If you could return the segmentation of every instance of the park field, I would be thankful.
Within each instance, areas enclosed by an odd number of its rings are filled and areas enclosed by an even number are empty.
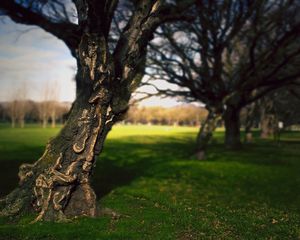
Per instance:
[[[223,131],[217,132],[214,140],[207,154],[207,159],[202,162],[193,158],[194,140],[198,129],[189,127],[145,126],[115,126],[109,135],[103,152],[97,161],[97,165],[92,180],[99,202],[102,207],[111,209],[121,215],[118,219],[107,216],[92,219],[80,218],[68,223],[41,222],[33,224],[28,224],[34,216],[24,216],[20,219],[0,218],[0,239],[69,239],[92,240],[97,239],[150,240],[234,239],[279,239],[300,239],[300,132],[290,132],[282,134],[280,143],[269,140],[256,139],[253,143],[244,145],[241,151],[235,152],[227,150],[222,145]],[[17,177],[18,167],[21,163],[36,161],[41,155],[47,140],[56,135],[59,129],[42,129],[36,126],[31,126],[24,129],[13,129],[1,124],[0,129],[0,195],[4,196],[16,186],[18,181]]]

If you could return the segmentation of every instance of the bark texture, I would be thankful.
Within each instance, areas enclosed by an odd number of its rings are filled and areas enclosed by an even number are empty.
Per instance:
[[[90,36],[89,38],[83,38],[79,48],[80,54],[79,65],[80,67],[77,76],[77,81],[86,82],[85,87],[80,90],[76,100],[72,107],[69,119],[66,125],[58,136],[49,142],[43,156],[38,161],[33,164],[23,164],[20,168],[19,175],[20,181],[17,189],[2,200],[3,208],[0,215],[10,215],[34,208],[39,213],[35,221],[43,219],[48,220],[61,220],[72,217],[79,216],[94,216],[97,214],[96,209],[96,196],[90,185],[90,177],[92,169],[95,164],[95,157],[101,152],[104,141],[116,118],[117,114],[113,113],[110,106],[112,97],[110,86],[113,74],[109,61],[105,58],[106,54],[104,53],[107,49],[104,42],[97,38],[93,40]]]
[[[206,150],[209,142],[210,141],[219,121],[220,121],[221,117],[221,115],[219,114],[213,113],[215,112],[210,111],[205,121],[201,126],[200,130],[198,133],[196,141],[196,158],[200,160],[203,160],[205,157]]]

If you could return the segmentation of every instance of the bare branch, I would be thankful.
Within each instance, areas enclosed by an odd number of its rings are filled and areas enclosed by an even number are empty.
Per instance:
[[[18,23],[29,25],[35,25],[39,27],[52,34],[66,43],[67,46],[71,49],[77,48],[79,41],[78,33],[80,32],[78,26],[70,22],[60,21],[58,20],[63,20],[58,18],[56,22],[52,21],[40,12],[38,13],[29,7],[26,7],[21,4],[17,3],[13,0],[4,0],[0,2],[0,11],[6,15],[7,15],[14,21]]]

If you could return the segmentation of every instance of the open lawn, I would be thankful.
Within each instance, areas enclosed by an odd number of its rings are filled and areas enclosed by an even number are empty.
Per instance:
[[[221,143],[223,132],[218,132],[205,161],[198,161],[192,158],[196,128],[180,127],[175,128],[162,126],[116,126],[110,134],[103,153],[98,160],[93,179],[93,184],[100,204],[121,214],[121,218],[117,219],[106,217],[91,219],[85,218],[77,219],[70,223],[45,223],[27,224],[32,220],[32,216],[25,216],[13,224],[5,218],[0,218],[0,239],[122,239],[126,240],[137,239],[169,240],[208,239],[300,239],[300,132],[283,134],[280,145],[270,140],[256,140],[255,143],[244,145],[243,151],[235,152],[224,149]],[[14,130],[0,125],[0,192],[2,197],[17,185],[17,176],[18,166],[24,162],[33,162],[42,154],[47,139],[57,133],[59,129],[42,129],[35,127]]]

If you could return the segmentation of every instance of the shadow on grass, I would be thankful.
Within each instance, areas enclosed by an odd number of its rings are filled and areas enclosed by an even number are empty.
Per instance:
[[[0,163],[1,161],[0,176],[0,197],[7,195],[10,192],[18,185],[19,178],[18,177],[18,173],[20,165],[24,163],[32,163],[39,159],[43,152],[45,147],[30,147],[26,146],[28,147],[23,147],[15,150],[11,152],[5,151],[5,153],[1,153],[1,158]]]
[[[299,151],[285,141],[279,148],[269,141],[260,141],[250,144],[244,145],[241,151],[235,152],[225,149],[219,138],[209,147],[206,161],[198,161],[192,158],[194,147],[194,136],[189,133],[179,133],[173,136],[133,136],[107,140],[104,150],[98,160],[92,179],[92,184],[97,196],[101,199],[113,190],[121,186],[129,185],[138,178],[154,178],[160,181],[167,179],[177,182],[185,182],[203,190],[203,186],[226,198],[226,191],[235,191],[234,188],[243,189],[241,198],[255,198],[270,202],[285,201],[277,196],[276,185],[283,189],[289,184],[291,192],[287,193],[293,198],[294,183],[288,178],[296,178],[295,172],[299,167]],[[43,147],[37,147],[23,149],[24,155],[13,158],[16,153],[8,153],[7,160],[1,160],[0,179],[1,195],[5,195],[17,185],[17,176],[18,166],[23,162],[32,162],[38,158],[43,151]],[[270,189],[262,195],[261,189]],[[272,177],[273,169],[277,171]],[[281,167],[289,166],[288,170]],[[265,173],[271,176],[264,177]]]
[[[147,136],[143,135],[109,138],[99,159],[92,178],[92,183],[101,204],[129,217],[113,220],[107,216],[95,219],[83,218],[67,224],[61,223],[39,223],[31,225],[24,224],[30,220],[28,215],[16,225],[7,223],[5,219],[0,219],[0,239],[127,239],[274,239],[298,239],[299,234],[300,192],[299,158],[300,152],[300,144],[285,142],[278,146],[269,140],[263,141],[255,139],[255,143],[244,145],[241,151],[233,152],[224,148],[222,142],[222,133],[218,133],[217,138],[209,148],[205,162],[189,157],[193,154],[195,134],[181,132],[164,135]],[[13,141],[7,144],[0,139],[0,161],[3,165],[0,169],[1,192],[4,185],[17,184],[16,174],[18,166],[21,162],[31,162],[39,157],[44,148],[39,140],[23,146],[23,140],[12,145]]]
[[[244,197],[269,202],[271,205],[284,202],[284,196],[280,197],[277,190],[287,188],[288,194],[290,199],[297,199],[298,192],[293,192],[297,184],[289,178],[297,178],[297,169],[299,169],[299,152],[293,152],[293,146],[286,144],[276,148],[273,143],[267,142],[260,142],[244,145],[242,150],[235,152],[225,149],[222,143],[213,144],[209,150],[207,160],[203,161],[198,161],[190,157],[193,153],[194,145],[193,139],[189,138],[185,134],[181,134],[186,138],[172,138],[166,137],[162,138],[152,137],[147,137],[146,141],[143,137],[139,136],[109,141],[102,156],[98,161],[93,178],[93,185],[97,195],[101,198],[108,194],[112,190],[121,186],[128,185],[133,181],[141,177],[160,179],[171,179],[178,182],[186,182],[193,185],[197,188],[203,188],[203,185],[221,194],[224,190],[224,198],[226,195],[226,191],[235,191],[234,188],[239,189],[243,189],[241,199]],[[265,189],[265,193],[262,193],[262,189]],[[223,189],[219,187],[225,185]]]
[[[104,151],[97,160],[96,165],[92,179],[92,183],[96,191],[97,196],[100,198],[104,196],[116,187],[126,185],[136,178],[142,176],[146,170],[156,164],[172,161],[174,156],[183,156],[188,157],[192,153],[193,141],[189,141],[188,137],[191,133],[180,133],[180,137],[141,136],[133,136],[115,139],[107,139]],[[1,149],[0,162],[1,162],[0,175],[0,197],[4,196],[13,190],[18,185],[18,170],[20,165],[24,163],[33,163],[41,156],[44,150],[44,146],[31,147],[27,146],[19,145],[13,146],[9,146],[9,148]]]
[[[188,140],[174,137],[167,137],[159,138],[156,136],[147,137],[135,136],[122,138],[116,140],[109,140],[106,144],[104,151],[101,156],[97,161],[97,165],[92,178],[92,183],[96,192],[97,196],[101,198],[117,187],[130,184],[134,179],[148,175],[149,169],[152,169],[162,164],[167,163],[181,159],[188,159],[192,155],[194,146],[193,142]]]

